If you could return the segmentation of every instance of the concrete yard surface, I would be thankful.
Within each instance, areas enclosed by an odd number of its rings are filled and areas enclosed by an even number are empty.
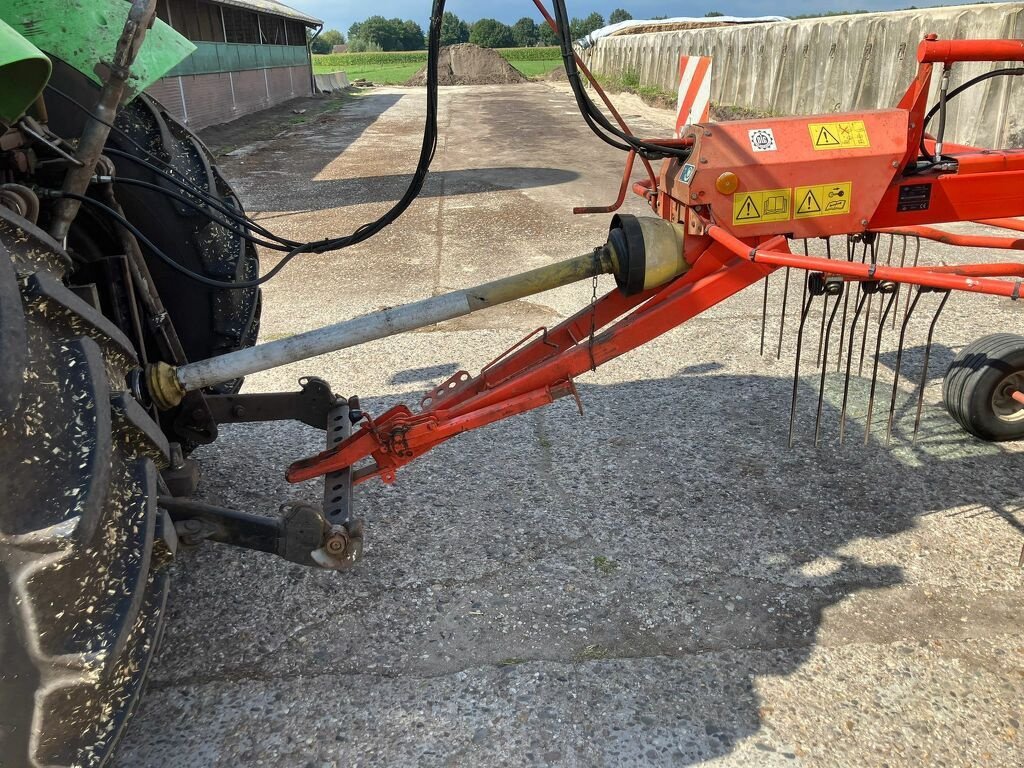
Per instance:
[[[820,447],[813,446],[820,370],[815,365],[822,306],[811,307],[799,385],[795,447],[786,448],[801,278],[792,273],[780,360],[776,358],[784,275],[771,277],[765,357],[759,355],[762,291],[758,284],[650,344],[578,379],[583,417],[570,399],[452,440],[400,472],[395,485],[359,485],[355,500],[367,530],[366,559],[348,574],[317,572],[268,556],[211,545],[180,552],[165,636],[143,704],[116,761],[121,768],[401,766],[1019,766],[1024,760],[1024,678],[1021,445],[980,443],[961,432],[940,404],[941,377],[957,349],[986,333],[1021,329],[1021,305],[984,296],[954,295],[938,323],[919,437],[911,442],[926,331],[937,299],[926,295],[909,323],[890,445],[885,439],[898,330],[885,326],[871,436],[864,445],[865,417],[879,306],[874,304],[863,377],[855,358],[845,444],[837,444],[843,376],[836,372],[838,325],[829,350]],[[341,252],[299,258],[264,289],[263,341],[585,253],[604,241],[610,216],[572,216],[571,206],[613,201],[625,156],[592,137],[562,84],[443,88],[436,159],[421,197],[400,220],[366,243]],[[347,232],[380,215],[403,192],[420,148],[424,90],[380,88],[360,92],[296,118],[286,109],[208,136],[248,210],[276,232],[302,241]],[[375,415],[399,402],[409,404],[458,369],[474,372],[535,328],[554,325],[593,299],[589,281],[450,323],[249,377],[245,392],[293,390],[300,375],[320,375]],[[290,498],[319,502],[320,483],[289,486],[282,474],[289,462],[321,450],[323,434],[300,424],[224,426],[219,442],[199,450],[202,501],[270,514]],[[674,117],[626,99],[622,108],[639,133],[667,135]],[[921,261],[1008,258],[924,244]],[[643,202],[630,196],[623,210],[643,214]]]

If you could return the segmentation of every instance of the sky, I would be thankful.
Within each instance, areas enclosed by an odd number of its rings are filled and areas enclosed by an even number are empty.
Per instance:
[[[702,16],[710,10],[736,16],[787,15],[855,9],[866,10],[889,10],[914,6],[950,5],[959,3],[940,0],[803,0],[775,0],[771,4],[760,0],[691,0],[683,2],[663,0],[565,0],[569,15],[583,17],[596,10],[606,18],[613,9],[622,7],[638,19],[654,16]],[[339,29],[346,34],[351,24],[372,15],[416,20],[426,32],[432,0],[375,0],[371,3],[333,0],[282,0],[286,4],[324,20],[327,28]],[[499,0],[488,2],[477,0],[448,0],[445,7],[468,22],[483,17],[492,17],[511,24],[523,16],[541,18],[531,0]],[[550,10],[549,0],[545,3]]]

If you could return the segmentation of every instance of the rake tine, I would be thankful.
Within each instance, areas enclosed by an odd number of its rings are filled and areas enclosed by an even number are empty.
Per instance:
[[[822,348],[825,331],[829,294],[826,293],[824,298],[819,335],[819,340],[816,361],[816,367],[822,367]],[[825,237],[826,251],[826,258],[832,259],[831,246],[831,237]]]
[[[915,251],[913,261],[913,267],[917,267],[920,253],[920,238],[916,236],[914,237],[915,243]],[[908,236],[904,236],[905,240]],[[903,266],[902,262],[900,266]]]
[[[840,327],[840,338],[837,353],[837,365],[836,370],[838,373],[841,369],[845,336],[850,291],[843,290],[843,312]],[[855,242],[856,235],[847,235],[847,261],[852,262],[855,255]]]
[[[762,322],[761,326],[760,349],[760,354],[763,358],[764,353],[766,330],[769,280],[769,276],[766,275],[763,282]]]
[[[790,275],[791,268],[786,266],[784,280],[783,297],[781,309],[780,323],[777,352],[777,360],[781,359],[781,355],[784,329],[786,317]]]
[[[907,236],[902,234],[903,244],[899,265],[901,269],[905,266],[905,262],[907,247]],[[895,326],[900,304],[899,298],[897,298],[892,319],[892,329],[895,329]],[[904,321],[906,318],[907,311],[905,306]]]
[[[892,262],[893,244],[895,235],[889,235],[889,245],[886,260],[886,266],[891,266]],[[879,323],[881,323],[882,313],[882,307],[880,303],[879,310]],[[896,292],[898,297],[900,286],[897,282],[896,287]]]
[[[926,384],[934,331],[938,320],[950,295],[950,291],[945,291],[941,300],[935,312],[929,327],[926,344],[922,372],[920,382],[918,400],[913,433],[912,440],[912,444],[916,444],[917,437],[922,415],[924,393]]]
[[[794,376],[791,404],[791,408],[788,443],[790,449],[793,445],[798,388],[800,364],[801,360],[803,332],[808,315],[815,296],[814,291],[807,291],[807,299],[802,311],[797,336]],[[805,273],[805,284],[809,277],[809,273]]]
[[[871,383],[865,427],[864,440],[866,446],[869,442],[874,401],[877,383],[879,356],[885,321],[893,305],[896,296],[895,285],[890,283],[883,287],[888,288],[891,284],[889,300],[885,304],[885,308],[880,320],[877,332]],[[879,290],[885,292],[881,285]]]
[[[897,393],[907,328],[910,320],[922,294],[922,288],[919,287],[908,307],[900,330],[892,391],[890,402],[886,433],[886,447],[890,445],[893,426]]]
[[[840,417],[839,442],[841,447],[844,442],[846,417],[854,347],[854,333],[860,316],[870,292],[877,289],[877,283],[860,283],[860,293],[850,327],[849,337],[850,341],[847,353],[846,371]]]
[[[870,323],[872,304],[872,294],[869,293],[866,307],[865,324],[862,336],[862,343],[859,363],[858,376],[862,376],[863,374],[868,327]],[[862,261],[863,264],[867,255],[868,246],[870,246],[871,260],[871,264],[877,264],[877,257],[874,239],[868,240],[866,236],[870,233],[865,233],[866,240],[865,251]]]
[[[836,299],[829,317],[825,333],[824,346],[824,360],[827,361],[828,357],[829,344],[833,325],[840,303],[838,298],[840,293],[844,293],[844,281],[841,277],[835,280],[826,281],[826,302],[829,295],[835,295]],[[821,366],[821,370],[815,427],[814,447],[818,446],[820,442],[821,421],[826,374],[828,369],[827,364]]]

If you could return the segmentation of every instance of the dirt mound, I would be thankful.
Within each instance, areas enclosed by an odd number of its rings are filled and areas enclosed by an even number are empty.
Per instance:
[[[526,78],[494,50],[483,48],[471,43],[464,43],[441,48],[438,60],[438,85],[512,84],[526,82]],[[405,83],[410,86],[421,86],[426,84],[427,74],[427,67],[425,66]]]

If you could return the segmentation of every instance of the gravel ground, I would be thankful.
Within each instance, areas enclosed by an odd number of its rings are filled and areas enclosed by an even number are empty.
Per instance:
[[[814,366],[821,307],[812,310],[799,393],[796,446],[786,448],[799,285],[792,282],[781,359],[760,356],[761,292],[757,286],[578,382],[585,415],[568,400],[453,440],[399,473],[396,485],[365,484],[355,494],[368,531],[366,558],[351,574],[320,573],[265,556],[206,545],[179,556],[167,634],[141,711],[118,757],[121,768],[196,766],[596,766],[600,765],[1019,766],[1023,693],[1020,447],[982,444],[962,434],[938,403],[942,373],[957,349],[985,333],[1021,328],[1021,306],[986,297],[954,296],[939,323],[919,439],[912,445],[914,394],[931,307],[927,296],[909,326],[892,443],[883,441],[894,362],[892,330],[885,334],[873,436],[863,445],[867,379],[854,378],[846,444],[836,442],[841,378],[829,368],[821,446],[812,445],[819,372]],[[294,263],[264,291],[263,341],[384,307],[473,284],[588,250],[603,241],[607,216],[571,216],[571,206],[612,200],[623,158],[589,136],[562,84],[444,89],[437,157],[423,196],[402,219],[366,245]],[[249,210],[282,234],[306,239],[347,231],[377,216],[403,190],[421,141],[422,91],[377,89],[311,108],[300,121],[286,109],[210,135]],[[554,324],[590,299],[591,285],[580,284],[458,321],[249,378],[247,391],[291,390],[300,374],[321,375],[374,413],[419,395],[459,368],[473,371],[537,326]],[[298,424],[224,427],[221,441],[196,453],[204,472],[201,500],[270,513],[289,498],[318,499],[317,483],[291,487],[281,477],[286,463],[319,450],[322,434]],[[626,99],[623,109],[641,129],[664,133],[667,116]],[[782,275],[771,280],[768,350],[776,349]],[[927,247],[922,260],[965,258],[951,249]]]

